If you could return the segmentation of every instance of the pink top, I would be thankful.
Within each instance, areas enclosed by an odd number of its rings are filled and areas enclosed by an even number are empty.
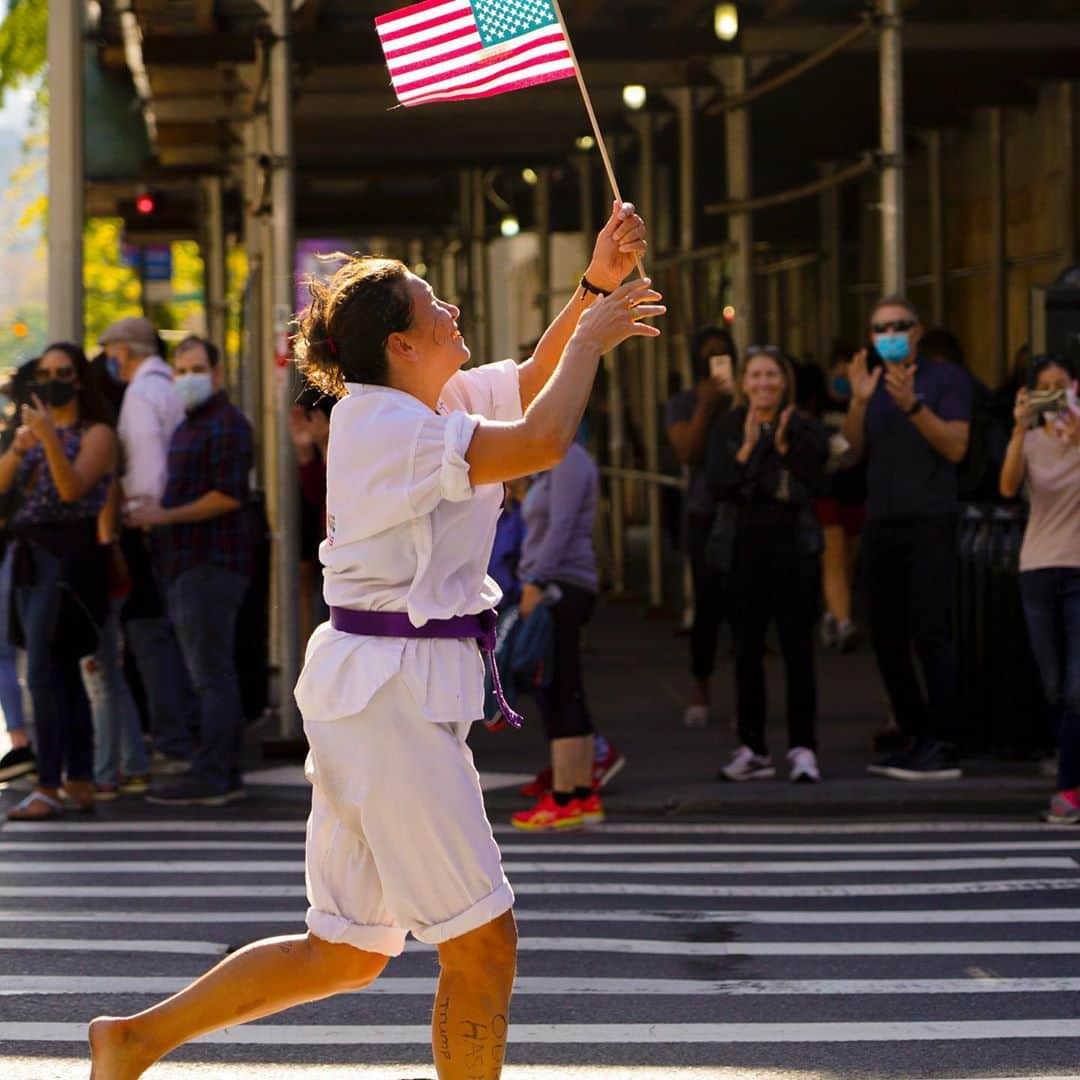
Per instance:
[[[1080,567],[1080,450],[1059,440],[1041,427],[1027,433],[1024,443],[1024,456],[1027,473],[1027,486],[1030,503],[1030,516],[1020,556],[1020,571],[1067,567]]]

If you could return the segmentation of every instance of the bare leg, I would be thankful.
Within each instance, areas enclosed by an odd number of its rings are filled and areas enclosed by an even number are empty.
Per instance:
[[[572,792],[576,787],[592,787],[592,764],[595,738],[591,735],[553,739],[550,744],[553,770],[553,790],[559,792]]]
[[[125,1018],[100,1017],[91,1023],[89,1034],[92,1058],[91,1080],[134,1080],[155,1062],[177,1047],[217,1029],[254,1020],[293,1006],[371,985],[386,965],[387,957],[336,944],[306,934],[265,939],[240,949],[178,994],[134,1016]]]
[[[517,932],[512,913],[507,912],[487,925],[439,946],[441,972],[434,1005],[432,1026],[433,1052],[439,1080],[499,1080],[506,1048],[510,999],[516,967]]]
[[[842,526],[830,526],[825,529],[824,572],[824,590],[827,611],[839,622],[849,621],[851,614],[851,592],[848,565],[846,537]]]

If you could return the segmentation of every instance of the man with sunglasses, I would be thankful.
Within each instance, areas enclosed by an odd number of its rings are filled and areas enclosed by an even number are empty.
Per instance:
[[[957,466],[967,450],[972,412],[972,390],[965,372],[954,365],[919,362],[918,347],[923,331],[915,307],[902,296],[886,297],[875,306],[870,319],[872,346],[855,355],[850,368],[852,399],[843,430],[854,454],[867,459],[867,518],[863,538],[863,561],[872,641],[882,679],[906,744],[900,752],[868,769],[872,774],[910,781],[960,778],[952,744],[960,714],[952,614],[956,527],[959,509]],[[926,688],[924,697],[911,653],[918,657]]]

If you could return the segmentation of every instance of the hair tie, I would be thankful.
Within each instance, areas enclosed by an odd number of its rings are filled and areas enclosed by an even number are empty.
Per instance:
[[[332,337],[328,336],[326,340],[326,343],[331,353],[336,356],[338,353],[338,349],[336,343]]]

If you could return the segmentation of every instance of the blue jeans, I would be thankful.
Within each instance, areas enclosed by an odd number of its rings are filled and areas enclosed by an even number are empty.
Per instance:
[[[1058,787],[1061,791],[1080,788],[1080,566],[1027,571],[1020,574],[1020,589],[1033,652],[1038,665],[1045,694],[1059,737],[1059,762]]]
[[[193,733],[196,727],[196,715],[193,704],[194,695],[187,669],[172,623],[166,615],[131,619],[125,623],[126,644],[131,648],[146,695],[153,746],[156,751],[174,758],[188,760],[193,754]]]
[[[50,644],[60,600],[58,588],[61,568],[60,560],[41,547],[31,544],[28,548],[34,567],[34,585],[17,585],[16,596],[27,648],[27,679],[34,712],[39,783],[43,788],[57,788],[64,778],[74,781],[91,781],[93,773],[93,732],[90,706],[82,683],[79,660],[56,652]]]
[[[26,727],[22,689],[19,683],[16,670],[16,650],[9,640],[10,607],[12,596],[12,578],[15,544],[10,541],[0,564],[0,709],[3,713],[7,732],[23,731]]]
[[[217,791],[223,792],[240,783],[239,765],[243,739],[244,715],[235,661],[237,617],[249,584],[248,577],[215,565],[203,565],[184,572],[167,587],[167,606],[193,684],[199,707],[199,744],[192,762],[191,775]]]
[[[94,778],[97,784],[117,784],[119,774],[129,777],[148,774],[149,766],[137,710],[122,670],[120,644],[119,610],[123,600],[110,600],[110,612],[102,631],[101,645],[95,655],[82,659],[83,684],[91,704],[95,741]]]

